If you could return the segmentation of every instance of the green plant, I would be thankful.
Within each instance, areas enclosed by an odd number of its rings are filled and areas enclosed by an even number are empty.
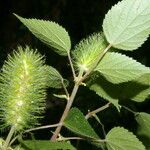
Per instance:
[[[100,149],[117,150],[143,150],[150,148],[147,144],[144,145],[133,133],[122,127],[114,127],[106,134],[103,125],[97,115],[100,112],[112,105],[116,107],[119,113],[121,107],[133,113],[138,124],[138,135],[144,135],[150,142],[150,116],[148,113],[140,112],[136,112],[120,104],[119,101],[123,99],[130,99],[137,102],[143,102],[150,94],[150,68],[145,66],[129,57],[121,53],[121,50],[128,51],[132,51],[138,49],[146,40],[150,33],[150,0],[123,0],[111,8],[108,13],[107,13],[103,22],[103,32],[96,33],[81,41],[71,52],[71,43],[70,38],[67,32],[64,28],[53,22],[35,19],[26,19],[14,14],[36,37],[49,46],[53,48],[55,52],[62,56],[68,56],[69,61],[72,71],[74,86],[71,93],[68,92],[67,87],[69,86],[69,82],[61,76],[61,75],[55,68],[46,65],[41,55],[35,51],[28,47],[24,48],[18,46],[18,50],[14,52],[12,56],[8,56],[8,60],[4,63],[0,79],[0,113],[2,124],[1,128],[11,128],[6,140],[1,139],[0,143],[0,147],[2,150],[13,149],[37,149],[41,150],[50,149],[77,149],[69,143],[65,142],[73,139],[80,140],[85,140],[95,145]],[[44,100],[46,93],[45,91],[47,87],[58,88],[64,88],[64,95],[55,95],[56,97],[66,99],[67,103],[59,123],[55,124],[33,128],[37,123],[37,119],[44,108]],[[77,108],[71,108],[76,95],[80,86],[85,85],[90,89],[96,92],[96,94],[102,97],[109,103],[88,113],[84,116],[82,112]],[[48,141],[30,140],[23,140],[21,136],[25,133],[40,129],[50,128],[53,127],[57,127],[51,138],[52,142]],[[87,120],[91,117],[95,118],[101,124],[104,134],[104,139],[98,136]],[[78,135],[77,137],[63,137],[60,133],[63,126]],[[12,144],[17,138],[20,143],[19,145]]]

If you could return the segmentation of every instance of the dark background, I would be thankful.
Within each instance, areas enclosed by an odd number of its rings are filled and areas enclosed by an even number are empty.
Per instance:
[[[65,57],[61,57],[55,53],[49,48],[42,43],[32,35],[12,13],[15,13],[23,17],[30,18],[37,18],[41,19],[54,21],[63,26],[68,31],[71,38],[72,44],[72,49],[81,39],[86,37],[94,32],[102,31],[102,22],[106,13],[111,7],[113,5],[119,1],[117,0],[19,0],[0,0],[0,66],[2,66],[4,61],[9,53],[19,45],[23,46],[28,45],[33,48],[37,48],[41,53],[45,55],[47,64],[51,65],[57,68],[66,78],[71,79],[71,73],[69,68],[67,59]],[[113,107],[101,113],[100,117],[105,125],[106,132],[114,126],[120,125],[125,127],[135,132],[135,128],[136,124],[132,114],[124,110],[122,110],[120,114]],[[47,124],[57,123],[62,113],[65,106],[65,101],[61,101],[61,102],[52,96],[52,93],[62,92],[54,89],[49,89],[48,92],[46,116],[43,120],[41,120],[42,125]],[[88,109],[92,110],[106,103],[105,101],[101,99],[92,92],[87,89],[82,87],[80,92],[79,92],[73,106],[77,106],[82,112],[86,114]],[[149,42],[150,40],[147,40],[142,47],[135,51],[127,54],[147,66],[150,66]],[[128,101],[128,106],[137,111],[142,111],[150,113],[148,102],[148,100],[140,104],[134,102]],[[37,139],[48,139],[51,134],[52,133],[48,130],[34,132]],[[80,142],[77,149],[95,149],[97,148],[84,142]],[[95,121],[91,119],[90,122],[98,133],[101,135],[100,127]],[[63,129],[63,134],[67,136],[67,134],[73,134]],[[76,141],[72,143],[76,146]]]

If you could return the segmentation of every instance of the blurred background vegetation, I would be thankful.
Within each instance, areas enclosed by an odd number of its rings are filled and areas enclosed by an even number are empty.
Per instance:
[[[37,18],[41,19],[54,21],[66,28],[71,38],[72,44],[72,49],[81,39],[86,37],[94,32],[98,32],[102,30],[102,23],[105,15],[112,5],[118,2],[118,0],[19,0],[0,0],[0,66],[2,66],[4,61],[9,53],[19,45],[23,46],[28,45],[33,48],[37,48],[45,57],[48,64],[53,66],[57,68],[63,75],[65,78],[72,79],[70,70],[68,62],[65,57],[61,57],[55,53],[49,48],[42,43],[32,35],[22,23],[18,21],[12,13],[15,13],[23,17],[30,18]],[[136,132],[136,123],[132,114],[122,109],[120,113],[113,107],[112,107],[100,113],[99,116],[102,122],[105,126],[106,132],[110,130],[112,127],[120,125],[125,127],[129,129],[134,132]],[[64,92],[60,90],[50,89],[48,90],[47,107],[45,117],[41,122],[42,125],[56,123],[58,122],[61,115],[65,106],[65,101],[61,101],[55,98],[52,94],[55,93],[59,93]],[[81,89],[77,96],[75,101],[74,106],[78,107],[85,115],[88,110],[93,110],[105,104],[107,102],[95,95],[95,93],[91,91],[84,87],[81,87]],[[144,44],[142,47],[135,51],[127,54],[147,66],[150,66],[149,39]],[[132,109],[136,111],[142,111],[150,113],[149,105],[148,104],[148,100],[142,103],[136,103],[129,100],[124,103],[124,105],[127,105]],[[34,132],[37,139],[49,139],[51,132],[48,130],[38,131]],[[97,148],[85,142],[73,142],[74,145],[78,144],[78,149],[97,149]],[[95,129],[97,133],[101,135],[101,126],[93,119],[89,119],[90,123]],[[63,135],[66,136],[72,135],[74,134],[66,132],[66,129],[63,129]]]

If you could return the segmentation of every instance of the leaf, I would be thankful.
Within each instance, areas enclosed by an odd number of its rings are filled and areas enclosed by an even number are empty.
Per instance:
[[[109,150],[145,150],[145,147],[144,146],[137,138],[132,132],[130,132],[122,127],[116,127],[112,129],[111,129],[107,135],[106,136],[106,145],[108,149]]]
[[[82,136],[89,139],[99,139],[98,135],[95,132],[88,122],[85,118],[81,111],[80,110],[76,108],[72,108],[69,113],[65,121],[64,122],[64,126],[73,132]]]
[[[68,82],[65,78],[64,80],[63,78],[58,71],[54,68],[50,66],[47,66],[48,78],[48,82],[47,83],[49,87],[56,88],[62,88],[62,82],[64,82],[65,86],[68,86]]]
[[[143,135],[149,138],[150,138],[150,114],[142,112],[138,113],[135,117],[135,118],[138,124],[138,133],[139,135]]]
[[[149,0],[123,0],[111,8],[106,15],[104,20],[103,23],[103,30],[107,40],[113,47],[124,50],[134,50],[136,49],[144,43],[148,37],[150,33],[150,4]]]
[[[145,74],[139,78],[134,81],[135,82],[131,82],[125,83],[124,89],[123,87],[122,92],[123,93],[125,93],[125,96],[123,97],[129,98],[134,101],[138,102],[142,102],[146,99],[147,99],[150,94],[150,73],[146,73],[148,74]]]
[[[101,96],[101,97],[110,102],[119,110],[120,110],[120,105],[118,103],[120,92],[120,87],[119,85],[115,85],[107,81],[106,79],[99,75],[95,73],[91,76],[91,77],[89,81],[87,83],[87,87],[88,85],[89,89],[95,91],[97,95]]]
[[[107,81],[104,77],[99,74],[97,74],[96,72],[92,74],[86,83],[87,87],[89,87],[89,89],[95,91],[97,95],[98,95],[106,100],[110,102],[119,110],[120,110],[120,105],[118,104],[118,100],[124,100],[129,99],[137,102],[141,102],[145,100],[148,96],[149,95],[150,87],[148,84],[147,86],[149,79],[149,74],[146,74],[139,78],[133,81],[131,81],[123,83],[117,84],[113,84]]]
[[[95,71],[97,71],[103,75],[107,80],[113,83],[118,84],[118,83],[130,81],[140,77],[141,76],[146,73],[150,73],[150,69],[148,68],[136,61],[131,58],[121,54],[112,52],[108,52],[97,66],[95,69]]]
[[[75,64],[79,70],[81,69],[85,71],[87,71],[92,68],[95,62],[96,61],[100,54],[106,47],[107,46],[105,38],[103,34],[104,33],[95,33],[93,34],[87,38],[82,40],[75,46],[75,50],[73,51],[73,55]]]
[[[44,140],[25,140],[27,141],[23,141],[22,145],[25,149],[26,150],[56,150],[60,149],[61,150],[68,150],[66,149],[71,150],[75,150],[75,149],[71,144],[64,142],[52,142]]]
[[[62,27],[56,23],[49,21],[42,20],[36,19],[26,19],[21,17],[16,14],[13,14],[33,33],[39,40],[40,40],[47,45],[51,47],[55,48],[55,52],[56,52],[61,55],[66,56],[69,51],[70,51],[71,47],[71,43],[70,38],[66,30]]]

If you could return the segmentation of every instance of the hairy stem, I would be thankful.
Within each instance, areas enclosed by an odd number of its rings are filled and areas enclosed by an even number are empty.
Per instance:
[[[12,126],[6,139],[2,150],[7,150],[8,146],[10,145],[10,141],[16,129],[16,127],[14,126]]]
[[[100,62],[107,52],[112,46],[110,43],[102,52],[102,54],[101,52],[97,60],[91,69],[88,69],[90,70],[86,72],[86,73],[81,79],[79,83],[83,83],[81,82],[84,81],[95,68],[99,62]]]
[[[87,119],[88,119],[97,113],[104,110],[109,107],[111,103],[110,102],[105,105],[95,110],[88,113],[85,117]]]
[[[77,92],[80,85],[78,82],[81,78],[83,74],[83,70],[82,69],[79,73],[78,78],[77,76],[78,81],[76,81],[70,97],[69,96],[69,101],[68,99],[67,104],[62,116],[59,122],[60,126],[57,127],[52,137],[51,136],[51,141],[56,141],[57,137],[60,132],[63,125],[63,123],[68,114],[73,102]]]

